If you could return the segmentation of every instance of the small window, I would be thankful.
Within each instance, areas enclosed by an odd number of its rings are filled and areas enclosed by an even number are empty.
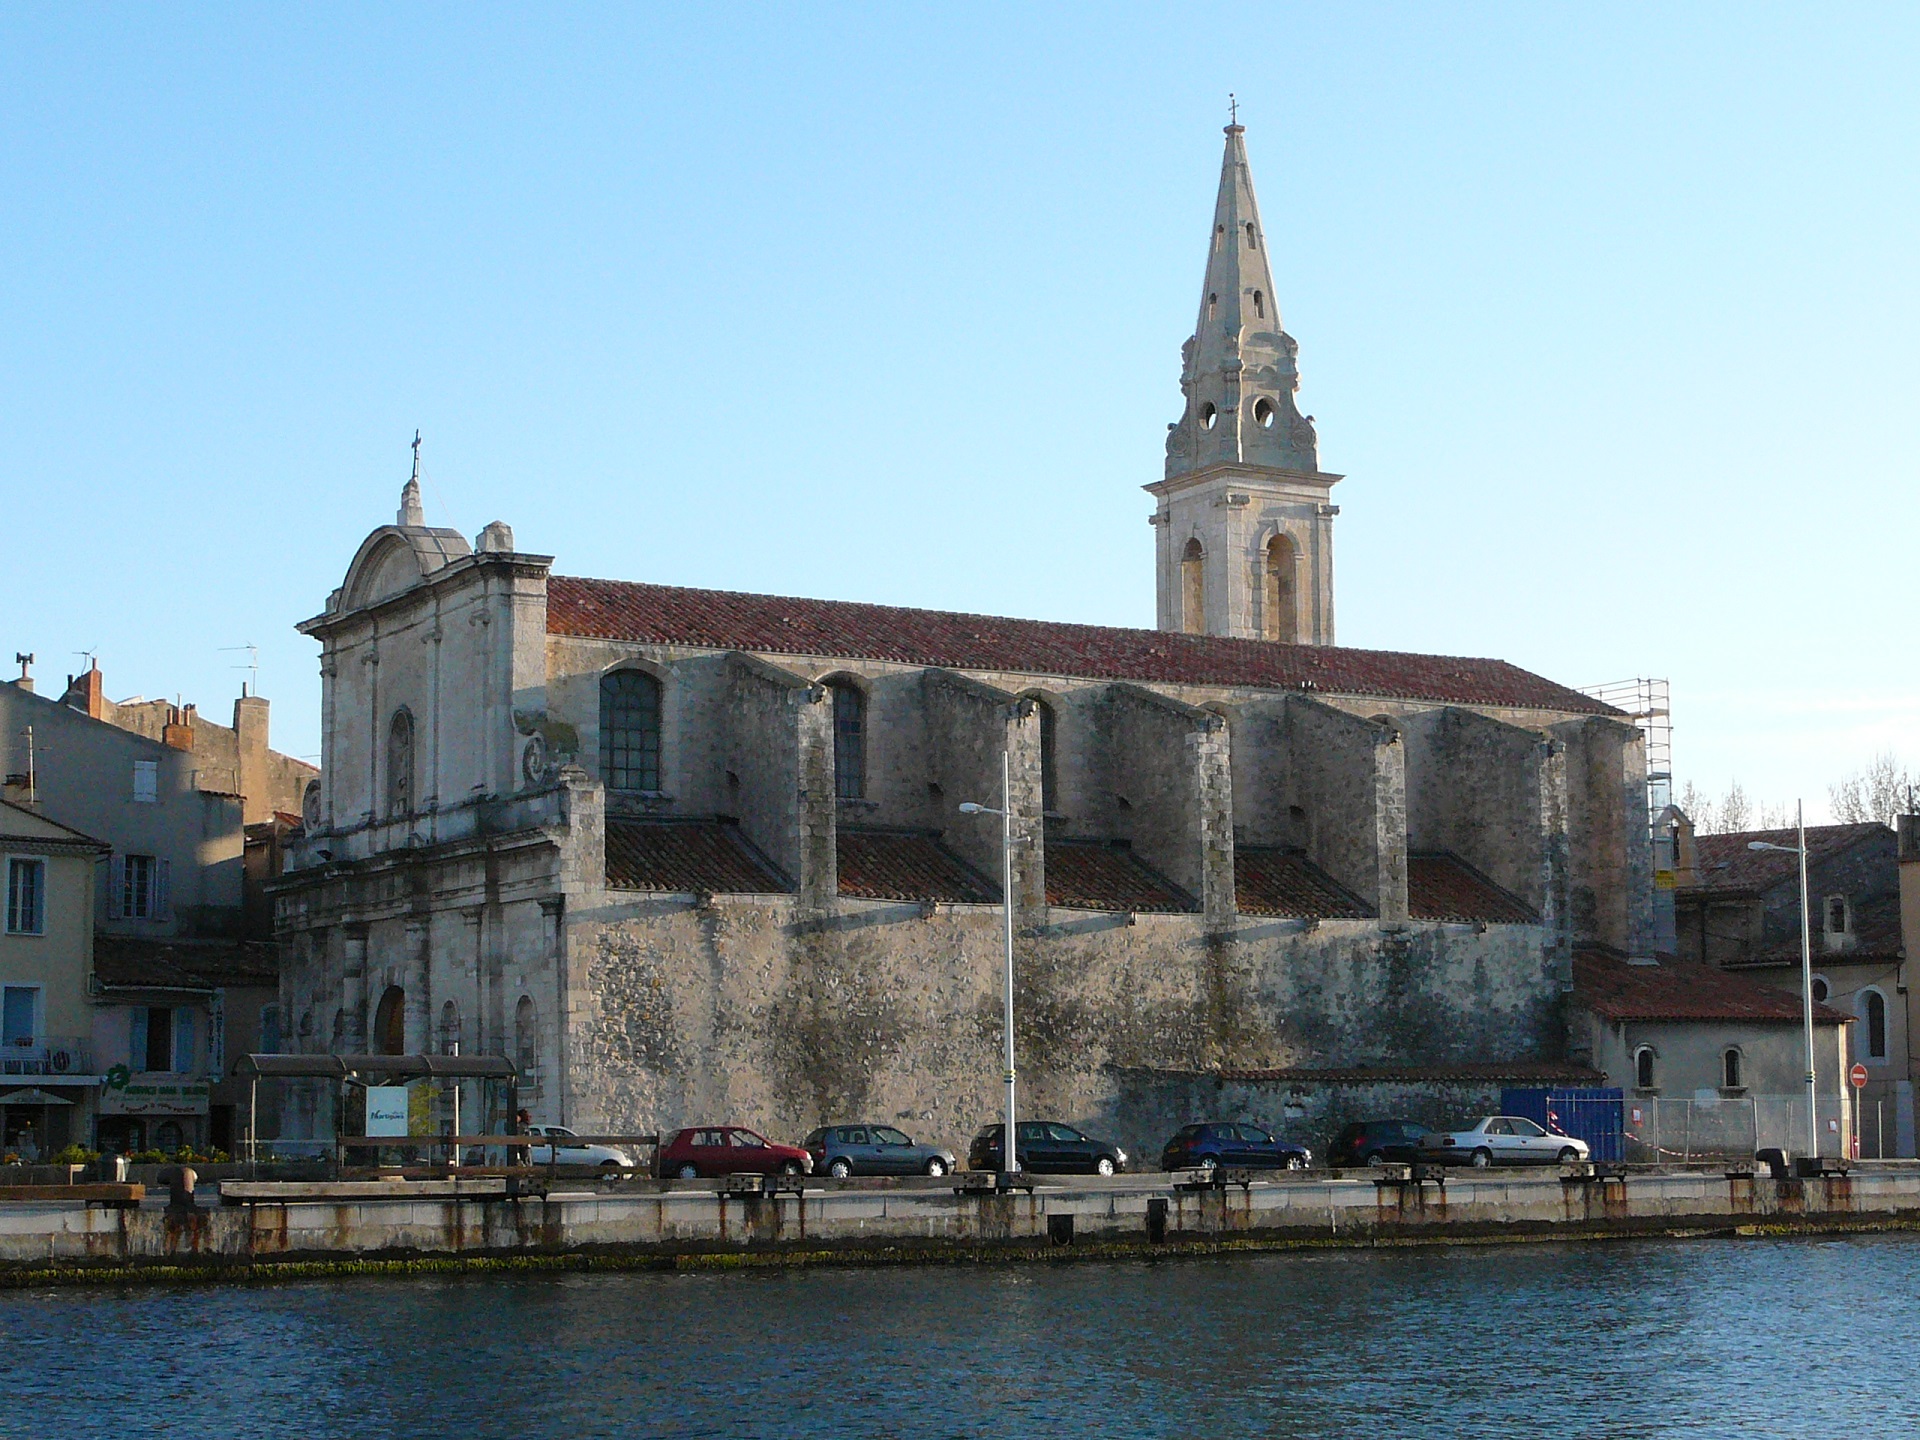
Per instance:
[[[1245,234],[1248,249],[1257,249],[1256,229],[1254,224],[1250,221],[1245,224]]]
[[[1265,318],[1264,311],[1264,300],[1262,291],[1256,289],[1251,293],[1255,312],[1257,318]]]
[[[446,1000],[441,1007],[439,1045],[441,1054],[450,1056],[460,1054],[462,1028],[459,1008],[453,1000]]]
[[[132,789],[132,800],[139,803],[156,803],[158,786],[158,762],[154,760],[138,760],[133,762]]]
[[[1655,1068],[1655,1056],[1651,1047],[1642,1047],[1635,1053],[1635,1082],[1637,1087],[1644,1090],[1654,1088],[1656,1075]]]
[[[1201,406],[1200,418],[1203,429],[1210,431],[1215,427],[1218,416],[1217,408],[1209,401]]]
[[[1216,225],[1214,240],[1214,248],[1217,253],[1223,246],[1225,229],[1224,225]]]
[[[1826,901],[1826,928],[1830,933],[1843,934],[1849,929],[1849,907],[1846,898],[1842,896],[1829,896]]]
[[[1207,298],[1207,314],[1209,319],[1215,318],[1217,311],[1217,294],[1211,292]]]
[[[1813,976],[1811,982],[1811,989],[1812,997],[1816,1003],[1824,1003],[1828,1000],[1830,993],[1829,983],[1824,976]]]
[[[8,934],[41,935],[45,933],[45,907],[46,868],[44,859],[10,858],[8,862],[6,929]]]
[[[1742,1088],[1744,1084],[1741,1053],[1739,1049],[1730,1047],[1723,1052],[1723,1088],[1734,1090]]]
[[[1262,429],[1272,429],[1276,415],[1276,409],[1270,399],[1263,397],[1256,400],[1253,409],[1254,420]]]
[[[1887,1044],[1886,1003],[1882,994],[1876,990],[1867,990],[1862,995],[1860,1008],[1865,1030],[1865,1057],[1872,1060],[1883,1060],[1887,1058]]]
[[[863,799],[866,791],[865,721],[866,697],[858,687],[848,682],[829,683],[833,699],[835,776],[836,796],[841,799]]]
[[[514,1024],[515,1062],[523,1078],[531,1076],[537,1068],[537,1030],[535,1004],[530,997],[522,996],[516,1004]]]

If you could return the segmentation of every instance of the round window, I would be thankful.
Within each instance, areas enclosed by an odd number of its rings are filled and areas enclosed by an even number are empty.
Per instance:
[[[1263,428],[1271,428],[1274,422],[1276,411],[1272,401],[1266,398],[1260,398],[1254,403],[1253,414],[1257,424]]]
[[[1204,429],[1209,430],[1214,429],[1217,419],[1217,411],[1215,406],[1210,402],[1203,405],[1200,412],[1200,420]]]

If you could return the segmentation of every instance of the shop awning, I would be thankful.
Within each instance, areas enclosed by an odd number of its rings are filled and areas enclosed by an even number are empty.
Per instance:
[[[231,1070],[235,1076],[253,1078],[374,1078],[387,1079],[422,1076],[512,1079],[518,1074],[512,1062],[501,1056],[280,1054],[245,1054],[236,1059]]]

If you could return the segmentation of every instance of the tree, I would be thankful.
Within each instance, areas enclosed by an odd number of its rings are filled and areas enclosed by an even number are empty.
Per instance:
[[[1840,823],[1859,823],[1875,821],[1892,826],[1896,817],[1910,808],[1915,780],[1893,752],[1881,752],[1868,765],[1828,787],[1833,818]]]

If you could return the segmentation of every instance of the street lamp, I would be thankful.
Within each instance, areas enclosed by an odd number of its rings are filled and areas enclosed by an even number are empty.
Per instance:
[[[1005,990],[1004,1029],[1006,1108],[1003,1137],[1003,1167],[1001,1180],[1003,1187],[1009,1176],[1018,1173],[1016,1146],[1016,1078],[1014,1036],[1014,914],[1012,813],[1010,791],[1010,753],[1002,752],[1002,806],[996,809],[971,802],[961,803],[959,813],[970,815],[995,814],[1002,818],[1004,947],[1005,955]]]
[[[1810,930],[1808,903],[1808,865],[1802,803],[1796,801],[1796,826],[1797,846],[1787,846],[1761,841],[1750,841],[1748,848],[1755,851],[1772,851],[1796,854],[1798,858],[1801,934],[1805,1071],[1808,1111],[1807,1123],[1808,1155],[1817,1159],[1819,1152],[1817,1118],[1817,1091],[1814,1041]]]

